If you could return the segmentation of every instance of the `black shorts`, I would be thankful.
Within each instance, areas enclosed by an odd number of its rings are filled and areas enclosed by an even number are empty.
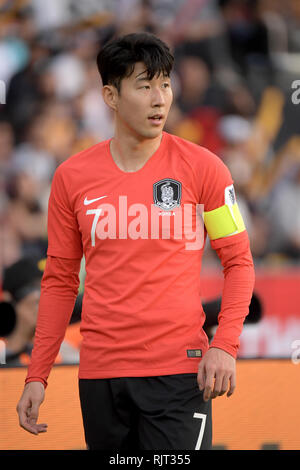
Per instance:
[[[79,391],[85,436],[87,448],[92,450],[210,450],[212,443],[212,431],[211,400],[204,402],[202,392],[198,389],[197,374],[192,374],[181,374],[153,377],[139,377],[100,379],[79,379]]]

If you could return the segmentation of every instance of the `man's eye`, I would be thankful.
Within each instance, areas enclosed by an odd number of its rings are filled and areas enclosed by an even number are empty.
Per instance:
[[[164,89],[165,88],[167,88],[171,85],[170,84],[166,82],[166,83],[163,84]]]

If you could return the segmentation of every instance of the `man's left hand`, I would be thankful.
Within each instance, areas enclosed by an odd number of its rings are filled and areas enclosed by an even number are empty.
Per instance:
[[[234,392],[236,384],[236,362],[235,358],[225,351],[221,349],[212,347],[204,355],[199,365],[198,375],[197,379],[200,391],[203,391],[203,397],[204,401],[208,401],[211,397],[212,399],[225,394],[228,389],[227,397],[231,396]]]

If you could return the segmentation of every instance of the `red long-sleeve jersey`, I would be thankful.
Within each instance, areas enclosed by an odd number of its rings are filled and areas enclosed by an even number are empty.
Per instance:
[[[218,347],[236,356],[243,322],[247,314],[254,283],[254,271],[247,233],[238,215],[230,172],[219,158],[205,149],[164,132],[160,147],[139,171],[128,173],[118,168],[110,153],[110,141],[105,141],[69,158],[57,168],[53,179],[48,210],[48,257],[43,278],[34,346],[26,381],[40,380],[45,384],[65,333],[74,305],[78,290],[80,261],[84,254],[86,270],[81,325],[82,340],[79,370],[79,378],[98,378],[163,375],[196,372],[201,358],[209,347]],[[207,232],[224,268],[224,289],[218,328],[211,346],[202,327],[205,319],[201,301],[201,263]]]

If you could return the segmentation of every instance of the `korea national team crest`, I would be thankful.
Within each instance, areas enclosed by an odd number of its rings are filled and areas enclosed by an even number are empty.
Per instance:
[[[166,178],[153,184],[153,190],[154,204],[164,210],[168,211],[180,206],[181,200],[181,184],[180,182],[170,178]]]

